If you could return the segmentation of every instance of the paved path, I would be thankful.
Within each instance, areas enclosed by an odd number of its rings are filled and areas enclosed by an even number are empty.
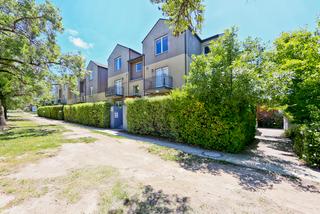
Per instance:
[[[232,154],[207,150],[195,147],[177,143],[175,143],[161,139],[161,140],[154,138],[138,136],[126,133],[119,130],[112,130],[98,129],[101,131],[135,140],[173,148],[187,153],[220,161],[223,161],[238,165],[260,170],[265,170],[269,172],[280,174],[280,175],[296,177],[300,179],[306,179],[318,182],[320,181],[320,171],[312,169],[307,166],[296,156],[292,150],[291,141],[283,136],[284,131],[279,129],[257,129],[256,144],[241,154]]]

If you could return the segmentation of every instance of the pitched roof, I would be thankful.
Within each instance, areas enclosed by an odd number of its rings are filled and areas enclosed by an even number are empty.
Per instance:
[[[198,40],[202,43],[203,42],[207,42],[205,41],[211,40],[223,35],[223,33],[214,35],[214,36],[209,37],[205,39],[201,39],[199,35],[196,33],[194,33],[194,34]],[[169,20],[164,18],[159,18],[158,20],[147,34],[143,40],[142,39],[142,43],[148,36],[152,31],[158,23],[160,21],[164,21]],[[192,29],[190,28],[189,28],[190,30]]]
[[[132,51],[140,55],[141,55],[141,53],[133,49],[126,46],[122,45],[118,43],[117,45],[121,46],[130,50],[131,51]]]
[[[158,20],[151,29],[146,35],[144,39],[141,41],[143,42],[155,27],[158,23],[160,21],[165,21],[169,19],[159,18]]]
[[[200,41],[203,42],[204,42],[215,39],[219,37],[224,35],[224,33],[219,33],[221,34],[217,34],[213,36],[206,38]]]
[[[99,63],[95,61],[91,60],[93,63],[100,67],[108,69],[108,66],[104,64]]]
[[[132,49],[126,46],[122,45],[118,43],[117,44],[112,51],[108,58],[109,59],[111,55],[117,47],[118,46],[128,49],[130,51],[134,52],[139,55],[141,55],[141,53],[139,53],[139,52]]]

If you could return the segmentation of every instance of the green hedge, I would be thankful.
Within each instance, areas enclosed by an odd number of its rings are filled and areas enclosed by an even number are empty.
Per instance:
[[[228,108],[220,106],[214,111],[206,109],[203,103],[196,101],[183,93],[177,93],[173,95],[149,98],[133,99],[126,99],[127,109],[127,113],[128,131],[132,133],[165,137],[172,139],[178,142],[182,142],[202,147],[208,149],[230,152],[234,153],[240,151],[249,143],[253,141],[255,134],[256,117],[255,108],[248,105],[238,106],[240,105],[229,106]]]
[[[106,102],[98,102],[96,103],[85,103],[81,104],[65,105],[64,108],[64,117],[65,121],[67,121],[81,124],[85,125],[98,127],[105,128],[109,128],[110,126],[110,110],[111,104]]]
[[[57,105],[55,106],[43,106],[38,108],[37,112],[38,116],[43,117],[54,119],[63,120],[64,118],[63,109],[63,105]]]
[[[306,161],[306,163],[310,166],[319,168],[320,166],[320,123],[313,123],[315,124],[303,125],[298,125],[291,128],[286,132],[286,136],[292,139],[293,141],[293,148],[296,154],[301,158]]]

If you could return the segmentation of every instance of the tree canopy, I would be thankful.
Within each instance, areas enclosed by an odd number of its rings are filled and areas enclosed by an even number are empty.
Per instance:
[[[173,34],[177,36],[186,30],[190,28],[193,32],[197,32],[201,30],[204,18],[203,14],[205,9],[205,7],[202,0],[149,0],[153,3],[159,5],[159,9],[161,9],[166,17],[168,17],[168,22],[169,26],[173,29]]]
[[[278,86],[278,93],[282,94],[279,100],[280,104],[287,105],[287,112],[291,114],[294,118],[295,122],[300,123],[305,123],[311,121],[312,115],[316,112],[320,113],[320,37],[319,33],[320,21],[318,27],[314,32],[303,29],[291,32],[286,32],[274,41],[274,49],[269,52],[270,57],[269,59],[274,68],[272,74],[273,76],[281,80],[277,82]]]
[[[34,93],[40,94],[40,89],[47,89],[51,87],[51,83],[56,81],[57,77],[73,82],[85,73],[84,66],[84,58],[78,54],[62,54],[56,39],[58,34],[63,32],[62,19],[57,8],[49,1],[39,4],[34,0],[0,0],[0,90],[0,99],[4,104],[13,97],[30,95]]]

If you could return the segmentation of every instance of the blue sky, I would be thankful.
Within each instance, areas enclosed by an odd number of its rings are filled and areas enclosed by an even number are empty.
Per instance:
[[[147,0],[53,0],[53,2],[60,10],[66,31],[63,35],[59,36],[59,42],[63,52],[73,52],[80,51],[85,56],[87,60],[94,60],[106,64],[107,58],[117,43],[130,47],[140,52],[142,48],[141,42],[145,36],[156,22],[162,15],[155,4],[153,5]],[[310,29],[314,28],[316,19],[320,14],[320,0],[205,0],[206,9],[205,14],[205,20],[200,37],[205,38],[215,34],[223,32],[223,30],[234,25],[239,27],[239,32],[240,38],[244,38],[248,36],[258,37],[267,42],[271,41],[278,36],[284,31],[290,31],[308,26]]]

